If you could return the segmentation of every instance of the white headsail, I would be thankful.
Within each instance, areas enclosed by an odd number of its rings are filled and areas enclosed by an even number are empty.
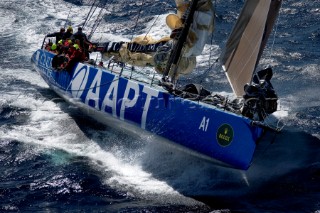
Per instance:
[[[270,33],[276,17],[279,11],[282,0],[247,0],[229,37],[224,51],[221,56],[221,60],[222,64],[232,88],[236,96],[242,96],[244,93],[244,85],[251,82],[252,76],[258,63],[267,40]]]

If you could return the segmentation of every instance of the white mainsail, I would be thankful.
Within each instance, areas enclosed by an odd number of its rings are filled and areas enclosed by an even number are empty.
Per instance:
[[[230,36],[227,42],[225,50],[221,57],[222,64],[234,93],[239,97],[244,95],[244,88],[245,84],[250,83],[257,64],[259,60],[268,37],[271,31],[269,28],[272,28],[275,18],[277,15],[281,4],[281,0],[247,0],[242,10]]]

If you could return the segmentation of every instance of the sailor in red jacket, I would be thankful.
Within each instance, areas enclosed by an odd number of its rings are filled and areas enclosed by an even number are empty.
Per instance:
[[[74,48],[70,48],[69,53],[69,60],[67,64],[66,65],[65,69],[68,71],[72,71],[73,66],[78,62],[81,62],[87,60],[87,59],[84,54],[81,48],[80,48],[78,44],[74,44],[73,47]]]

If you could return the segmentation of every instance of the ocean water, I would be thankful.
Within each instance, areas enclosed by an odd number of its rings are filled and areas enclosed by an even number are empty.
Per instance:
[[[247,172],[218,166],[171,147],[149,136],[129,133],[124,129],[117,129],[112,126],[104,126],[85,116],[62,100],[52,91],[32,68],[30,61],[32,53],[40,47],[45,34],[58,30],[62,26],[71,24],[75,28],[84,22],[91,5],[94,1],[58,0],[1,0],[0,5],[0,199],[0,212],[223,212],[320,212],[320,69],[320,0],[306,1],[288,0],[283,2],[279,19],[261,61],[261,67],[272,65],[274,72],[273,84],[279,96],[279,111],[271,118],[280,121],[278,125],[284,125],[283,131],[278,134],[268,132],[259,143],[252,165]],[[158,38],[169,33],[164,23],[165,15],[174,11],[174,1],[133,1],[129,0],[117,1],[107,1],[104,19],[91,40],[98,41],[115,41],[131,39],[133,35],[138,35],[149,32],[153,36]],[[212,40],[212,44],[207,46],[196,70],[189,76],[182,78],[181,82],[195,81],[203,84],[210,90],[228,93],[232,92],[219,65],[215,63],[244,1],[228,0],[216,0],[215,4],[217,9],[215,34]],[[98,10],[87,24],[86,33],[94,23]]]

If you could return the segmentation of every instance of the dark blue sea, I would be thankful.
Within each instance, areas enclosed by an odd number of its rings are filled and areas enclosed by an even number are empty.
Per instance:
[[[41,46],[44,36],[50,32],[57,31],[62,26],[71,24],[74,28],[84,23],[93,1],[77,0],[0,0],[0,188],[0,212],[211,212],[218,213],[241,212],[295,212],[320,213],[320,6],[320,0],[305,1],[284,0],[278,20],[260,63],[261,67],[272,66],[274,73],[272,83],[279,96],[279,111],[272,117],[283,129],[281,133],[267,132],[265,136],[259,143],[251,166],[248,171],[241,171],[216,165],[174,148],[149,136],[145,136],[141,133],[133,134],[123,129],[117,129],[112,125],[104,126],[85,116],[57,96],[33,69],[30,62],[31,54]],[[167,13],[174,12],[174,1],[146,0],[108,0],[104,18],[93,38],[97,41],[130,39],[132,35],[146,34],[153,25],[153,34],[170,32],[161,22]],[[216,0],[216,27],[214,37],[208,42],[207,55],[199,60],[199,66],[192,74],[181,79],[185,83],[192,80],[204,84],[206,88],[213,91],[230,93],[231,89],[219,64],[215,63],[244,1],[240,0]],[[84,31],[89,32],[97,15],[93,15]],[[208,49],[214,50],[212,54],[208,54]],[[205,62],[209,56],[211,64]]]

